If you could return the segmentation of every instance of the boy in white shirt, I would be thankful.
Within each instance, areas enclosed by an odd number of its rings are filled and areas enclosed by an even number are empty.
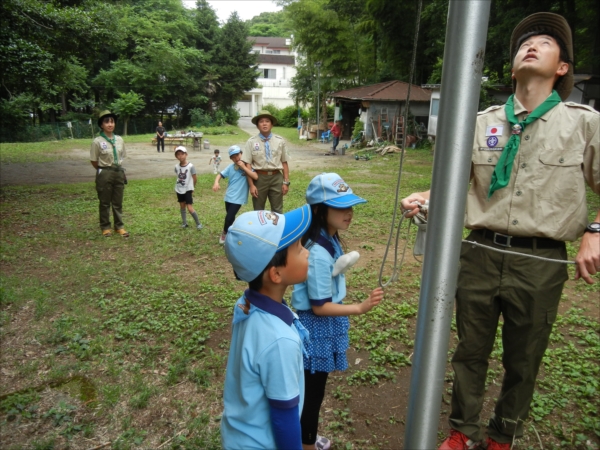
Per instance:
[[[175,165],[174,171],[177,176],[177,180],[175,186],[175,190],[180,207],[180,211],[183,223],[182,228],[188,228],[186,213],[186,208],[195,220],[197,230],[204,228],[199,220],[198,216],[193,207],[193,192],[197,179],[196,170],[192,163],[187,162],[187,149],[182,146],[178,146],[175,150],[175,157],[179,160],[179,164]]]

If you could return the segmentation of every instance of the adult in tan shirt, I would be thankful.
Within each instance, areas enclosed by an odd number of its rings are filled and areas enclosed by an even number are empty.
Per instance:
[[[264,210],[268,198],[271,210],[283,214],[283,196],[287,194],[290,184],[287,148],[284,139],[280,136],[270,133],[277,121],[267,110],[262,110],[252,120],[259,130],[259,134],[248,139],[244,153],[246,160],[247,167],[252,168],[258,175],[257,181],[248,177],[249,189],[253,203],[254,210]]]
[[[96,189],[99,201],[99,210],[100,228],[104,237],[110,237],[112,233],[110,217],[110,212],[112,207],[114,231],[123,237],[128,237],[129,233],[124,228],[122,216],[122,207],[125,181],[126,183],[125,172],[121,162],[127,157],[123,138],[114,134],[116,122],[116,116],[107,110],[100,113],[98,125],[101,129],[100,136],[94,139],[91,146],[90,153],[91,164],[96,170]]]
[[[486,372],[500,314],[503,318],[503,363],[505,371],[502,389],[487,428],[489,450],[509,449],[513,438],[523,435],[523,421],[527,419],[537,374],[557,313],[563,286],[568,277],[566,265],[538,260],[521,255],[532,254],[552,259],[567,260],[565,241],[573,241],[583,235],[576,259],[576,279],[582,278],[588,283],[594,283],[592,276],[600,271],[600,221],[600,211],[589,226],[585,184],[600,195],[600,114],[587,106],[564,102],[573,88],[573,53],[570,27],[563,17],[549,13],[538,13],[524,19],[514,30],[511,39],[511,48],[514,95],[505,105],[491,107],[478,115],[472,156],[471,185],[468,193],[465,226],[473,231],[467,239],[517,254],[508,255],[467,244],[462,246],[456,297],[456,312],[459,340],[452,362],[455,373],[450,420],[451,433],[439,449],[445,450],[462,449],[481,441],[483,436],[479,421],[484,397]],[[515,123],[520,140],[511,170],[504,172],[496,166],[511,138]],[[403,209],[412,211],[408,216],[416,214],[419,205],[429,198],[429,191],[410,195],[402,201]],[[517,122],[508,123],[513,112]]]

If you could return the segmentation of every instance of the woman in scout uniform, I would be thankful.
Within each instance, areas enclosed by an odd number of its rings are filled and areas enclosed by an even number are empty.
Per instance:
[[[107,110],[101,112],[98,121],[98,125],[101,129],[100,136],[94,139],[91,146],[90,155],[91,164],[96,170],[96,189],[99,201],[99,219],[103,237],[109,237],[113,234],[110,219],[110,210],[112,205],[114,231],[123,237],[128,237],[129,233],[124,228],[122,217],[122,206],[125,181],[125,170],[121,165],[126,155],[123,138],[114,134],[116,122],[116,116]]]

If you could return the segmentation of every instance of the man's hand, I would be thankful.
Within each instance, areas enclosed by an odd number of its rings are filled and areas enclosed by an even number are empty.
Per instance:
[[[282,194],[285,195],[287,194],[289,190],[289,186],[284,184],[283,186],[282,184]]]
[[[579,251],[575,259],[576,267],[575,280],[582,278],[589,284],[592,284],[596,281],[590,276],[600,272],[600,233],[595,233],[587,232],[583,234]]]
[[[253,185],[254,186],[250,186],[249,190],[252,197],[257,198],[258,198],[258,191],[257,187]]]
[[[403,213],[409,211],[405,217],[410,218],[417,214],[419,211],[418,204],[424,205],[427,199],[420,193],[413,193],[401,201],[401,207]]]

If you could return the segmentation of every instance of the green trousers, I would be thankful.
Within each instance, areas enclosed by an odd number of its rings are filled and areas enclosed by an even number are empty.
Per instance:
[[[487,429],[488,436],[499,443],[510,443],[512,439],[523,435],[523,421],[527,419],[538,372],[557,313],[563,286],[568,277],[566,265],[500,253],[462,243],[456,299],[456,318],[459,342],[452,359],[452,364],[455,374],[452,395],[452,409],[449,421],[452,428],[461,432],[474,441],[482,441],[483,435],[480,425],[480,414],[484,399],[488,359],[493,348],[499,316],[503,316],[502,335],[503,352],[502,363],[505,370],[501,391]],[[553,248],[537,248],[535,244],[530,248],[512,247],[508,249],[496,245],[477,231],[473,231],[467,239],[505,250],[555,259],[566,260],[567,256],[564,242]]]
[[[271,211],[283,214],[283,195],[282,191],[283,179],[283,174],[280,172],[272,175],[263,175],[259,174],[259,178],[254,183],[258,190],[258,198],[252,198],[254,210],[264,210],[267,199],[269,200]]]
[[[103,168],[96,171],[96,188],[99,201],[99,217],[101,230],[111,230],[110,211],[112,207],[114,226],[115,230],[124,228],[122,217],[122,208],[124,189],[124,172],[121,170],[115,170]]]

